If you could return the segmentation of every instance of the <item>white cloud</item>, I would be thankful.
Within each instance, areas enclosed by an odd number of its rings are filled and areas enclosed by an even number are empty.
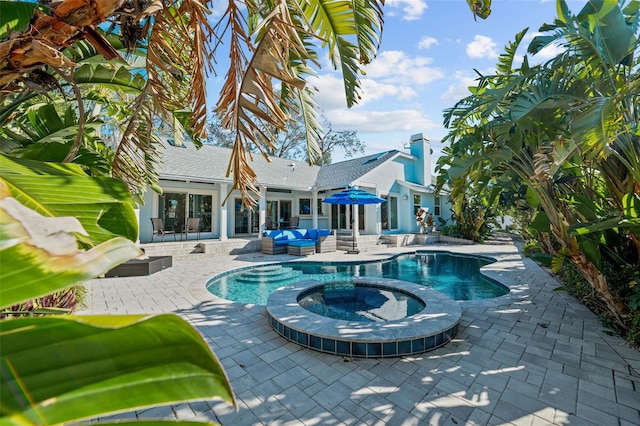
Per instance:
[[[362,92],[363,92],[361,101],[358,102],[359,105],[363,105],[366,103],[381,99],[388,96],[396,97],[401,100],[407,100],[416,97],[417,95],[416,91],[410,86],[380,83],[372,79],[363,79],[361,82]]]
[[[437,68],[429,67],[433,59],[426,57],[411,57],[402,51],[384,51],[369,65],[365,69],[367,78],[379,79],[388,83],[401,83],[408,86],[423,85],[430,83],[443,77],[443,72]]]
[[[357,105],[354,107],[362,107],[370,103],[386,98],[394,98],[397,100],[403,101],[417,97],[416,91],[410,86],[399,84],[395,84],[380,82],[373,79],[365,78],[361,80],[361,98],[357,100]],[[344,87],[343,80],[333,75],[322,75],[309,81],[318,89],[314,94],[314,97],[319,106],[325,111],[329,110],[342,108],[346,107],[346,97],[344,91]]]
[[[471,94],[468,88],[471,86],[475,86],[478,84],[475,80],[477,77],[466,72],[457,71],[454,77],[455,82],[448,87],[445,93],[441,94],[440,100],[451,107],[458,101],[470,95]]]
[[[344,93],[343,83],[342,79],[338,78],[334,75],[330,74],[326,74],[317,77],[309,79],[309,83],[315,87],[318,91],[314,91],[314,98],[323,110],[328,110],[346,107],[346,97]]]
[[[385,5],[385,15],[394,16],[398,14],[390,8],[401,9],[402,13],[402,19],[408,21],[416,20],[420,19],[427,8],[426,2],[422,0],[388,0]]]
[[[429,49],[431,46],[439,43],[437,39],[433,37],[428,36],[424,36],[419,42],[418,44],[418,48],[422,50],[423,49]]]
[[[362,107],[370,103],[381,100],[404,101],[418,97],[419,88],[444,77],[444,73],[437,68],[430,67],[431,59],[426,57],[410,57],[403,51],[384,51],[372,63],[365,68],[365,74],[360,79],[362,96],[358,101],[357,106]],[[316,78],[310,79],[309,83],[319,90],[315,94],[316,101],[324,111],[338,108],[344,108],[346,104],[343,81],[337,73],[321,74]]]
[[[497,43],[489,37],[480,35],[476,35],[473,42],[469,43],[466,48],[467,55],[471,58],[497,58],[498,54]]]
[[[563,47],[555,44],[551,44],[546,46],[535,55],[533,57],[537,60],[547,60],[555,57],[565,51]]]
[[[334,130],[356,130],[362,133],[384,133],[397,131],[410,132],[415,132],[416,129],[422,129],[427,130],[437,128],[439,125],[427,117],[423,112],[412,109],[407,109],[384,111],[365,111],[352,109],[350,110],[335,110],[326,112],[327,117],[333,126]]]

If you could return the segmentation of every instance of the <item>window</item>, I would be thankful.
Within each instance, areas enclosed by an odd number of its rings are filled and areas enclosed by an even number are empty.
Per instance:
[[[267,201],[266,202],[266,216],[270,218],[271,218],[273,224],[277,224],[279,219],[278,214],[278,201],[274,200],[269,200]]]
[[[241,234],[258,234],[259,216],[259,210],[255,207],[248,209],[242,206],[242,199],[236,197],[234,204],[234,230],[236,235]]]
[[[299,201],[299,214],[302,215],[310,215],[312,214],[311,207],[311,199],[309,198],[301,198]]]
[[[212,196],[210,195],[166,192],[159,196],[159,216],[163,221],[165,230],[171,230],[179,233],[185,225],[187,217],[196,217],[200,218],[200,232],[212,232]]]
[[[416,215],[418,211],[421,207],[421,196],[419,195],[414,195],[413,197],[414,211],[414,215]]]
[[[385,230],[391,229],[389,227],[389,202],[383,204],[381,208],[381,227],[384,231]],[[382,196],[383,199],[388,200],[388,196]]]
[[[435,196],[434,199],[434,215],[439,216],[440,216],[441,198],[440,196]]]
[[[289,200],[280,200],[279,205],[279,219],[282,223],[282,221],[289,222],[292,215],[292,202]]]
[[[301,198],[299,201],[299,215],[312,215],[313,213],[311,209],[312,199],[308,198]],[[323,215],[323,206],[322,199],[317,199],[317,211],[318,215]]]

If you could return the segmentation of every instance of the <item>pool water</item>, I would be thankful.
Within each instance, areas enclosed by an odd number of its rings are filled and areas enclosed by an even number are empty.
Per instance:
[[[354,263],[334,262],[286,262],[278,264],[254,267],[216,276],[207,283],[207,289],[216,296],[232,301],[247,304],[266,305],[269,295],[278,288],[304,280],[317,280],[323,282],[350,281],[354,277],[377,277],[397,279],[423,285],[442,292],[455,300],[477,300],[498,297],[508,293],[508,288],[480,274],[479,269],[492,261],[479,257],[437,252],[427,252],[402,255],[383,261]]]
[[[407,293],[387,287],[374,286],[346,281],[347,282],[328,283],[324,285],[313,287],[299,295],[298,302],[302,307],[316,314],[340,320],[364,322],[385,322],[404,318],[416,314],[425,308],[425,304],[417,298]]]

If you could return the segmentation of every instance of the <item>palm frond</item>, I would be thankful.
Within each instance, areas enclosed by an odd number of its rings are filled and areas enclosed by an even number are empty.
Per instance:
[[[361,64],[365,65],[370,63],[376,55],[378,48],[379,48],[382,34],[383,14],[381,4],[376,0],[354,0],[354,11],[357,37],[360,56],[359,60]]]
[[[272,12],[254,29],[257,39],[257,45],[244,73],[232,66],[227,76],[227,80],[217,109],[223,126],[237,129],[236,137],[227,174],[234,174],[234,189],[239,190],[243,198],[243,204],[247,207],[254,205],[259,192],[255,185],[255,173],[250,167],[246,152],[249,145],[253,144],[268,159],[264,148],[274,149],[272,129],[285,130],[288,117],[284,110],[292,108],[276,93],[272,84],[272,79],[280,80],[282,84],[301,91],[305,86],[305,82],[292,71],[289,64],[292,56],[302,61],[309,56],[304,44],[292,23],[286,3],[282,1],[274,5]],[[241,82],[237,89],[232,90],[230,82],[241,77]]]
[[[207,9],[197,0],[186,0],[176,5],[157,2],[139,14],[139,19],[145,20],[149,33],[148,42],[139,49],[145,53],[145,79],[141,79],[137,74],[127,74],[128,69],[120,68],[118,78],[113,83],[118,82],[138,93],[130,108],[132,117],[122,131],[113,166],[113,174],[124,181],[134,192],[148,185],[156,186],[158,176],[157,165],[159,161],[159,141],[152,130],[154,117],[161,116],[166,122],[173,122],[176,114],[183,114],[186,107],[190,113],[189,119],[181,118],[191,125],[184,128],[196,139],[206,134],[206,96],[205,79],[208,71],[211,54],[207,39],[212,30],[207,20]]]
[[[518,94],[513,103],[510,110],[510,114],[514,121],[518,121],[533,113],[544,114],[549,117],[555,116],[555,111],[560,110],[564,110],[577,105],[582,104],[584,98],[583,85],[571,85],[572,80],[570,79],[573,68],[569,67],[564,68],[559,71],[567,78],[561,78],[555,75],[553,70],[549,73],[541,72],[531,81],[526,90]]]
[[[354,2],[342,0],[316,0],[312,1],[300,1],[300,8],[314,34],[323,41],[324,46],[328,49],[330,59],[335,69],[341,68],[348,107],[352,107],[360,96],[360,85],[358,75],[361,64],[369,63],[373,58],[378,47],[382,28],[382,16],[379,12],[379,5],[374,1],[361,0]],[[356,35],[357,46],[348,39]]]
[[[516,52],[522,40],[526,34],[529,28],[526,28],[520,32],[516,35],[514,40],[509,42],[509,43],[505,48],[505,53],[501,54],[498,58],[498,63],[496,67],[498,72],[498,73],[507,75],[513,73],[513,64]]]
[[[139,74],[131,72],[130,67],[123,65],[89,64],[83,64],[77,68],[73,76],[75,81],[79,84],[84,84],[99,85],[119,92],[136,95],[139,94],[145,85],[145,79]]]
[[[311,164],[320,164],[322,161],[322,151],[320,147],[320,136],[322,132],[322,127],[317,119],[314,101],[310,90],[305,88],[300,93],[300,97],[301,113],[305,124],[306,138],[307,142],[306,146],[308,159]]]
[[[154,89],[151,84],[147,83],[143,90],[130,107],[128,125],[123,129],[120,141],[117,148],[112,167],[112,176],[120,179],[135,193],[148,185],[154,187],[157,183],[159,170],[157,166],[160,160],[159,148],[159,141],[153,130],[153,108],[148,95]]]

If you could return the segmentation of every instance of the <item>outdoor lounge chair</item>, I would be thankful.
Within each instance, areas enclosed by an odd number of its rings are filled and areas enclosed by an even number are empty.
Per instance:
[[[155,235],[161,235],[162,239],[161,241],[164,242],[165,235],[169,234],[173,234],[174,238],[174,241],[176,241],[176,232],[173,230],[165,230],[163,220],[160,218],[151,218],[152,226],[153,230],[152,235],[152,244]]]
[[[277,226],[274,227],[272,218],[268,216],[265,219],[265,226],[266,230],[278,229],[277,228]]]
[[[299,218],[298,216],[294,216],[290,218],[289,229],[298,229],[299,227]]]
[[[189,233],[196,233],[198,241],[200,238],[200,217],[191,217],[187,219],[187,221],[186,226],[184,230],[187,241]]]

